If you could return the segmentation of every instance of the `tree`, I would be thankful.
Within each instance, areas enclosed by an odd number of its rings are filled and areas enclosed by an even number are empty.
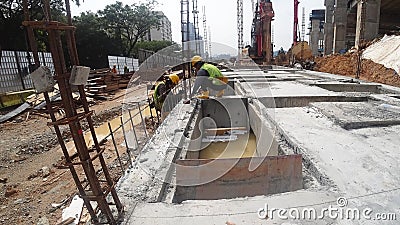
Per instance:
[[[107,5],[104,10],[98,12],[103,18],[106,24],[108,34],[112,37],[120,42],[123,56],[131,56],[134,47],[140,38],[144,37],[151,28],[155,28],[159,27],[160,16],[156,14],[153,10],[157,3],[155,0],[148,0],[147,2],[138,4],[127,5],[123,5],[122,2],[116,2],[115,4]]]
[[[2,49],[17,50],[21,50],[26,49],[26,40],[24,30],[22,26],[22,21],[24,21],[23,2],[22,0],[0,0],[0,33],[3,35],[0,35],[0,45]],[[42,0],[28,0],[30,15],[32,20],[43,20],[44,18],[42,4]],[[50,2],[51,14],[54,20],[65,21],[63,2],[62,0],[55,0]],[[44,50],[45,46],[44,43],[39,43],[40,50]],[[41,32],[36,32],[40,40],[44,39],[40,37],[43,36]]]
[[[134,53],[135,57],[137,57],[139,49],[142,49],[155,52],[159,52],[158,51],[175,44],[174,42],[170,41],[138,41],[134,48]]]
[[[108,62],[107,55],[118,55],[120,51],[117,40],[109,37],[105,31],[104,23],[103,19],[99,17],[99,15],[91,12],[81,13],[81,15],[74,18],[74,24],[76,27],[76,43],[80,60],[80,64],[94,68],[103,68],[108,67]]]

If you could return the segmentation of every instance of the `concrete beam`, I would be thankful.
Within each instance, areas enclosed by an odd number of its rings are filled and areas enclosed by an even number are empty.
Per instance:
[[[347,0],[336,0],[336,4],[335,6],[333,19],[334,29],[333,27],[334,32],[333,51],[336,53],[346,49],[346,40],[347,28],[346,30],[347,24]]]

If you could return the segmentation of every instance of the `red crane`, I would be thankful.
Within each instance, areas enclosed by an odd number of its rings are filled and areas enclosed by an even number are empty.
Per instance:
[[[298,8],[299,2],[298,0],[294,0],[294,19],[293,36],[293,45],[297,45],[296,44],[298,41]]]
[[[274,17],[274,13],[271,0],[259,0],[256,7],[255,16],[253,20],[252,35],[252,40],[253,44],[250,56],[254,60],[258,63],[264,63],[268,64],[271,63],[272,57],[271,29],[271,23]]]

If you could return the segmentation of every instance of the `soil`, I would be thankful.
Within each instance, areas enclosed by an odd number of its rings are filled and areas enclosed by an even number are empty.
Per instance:
[[[356,65],[357,59],[355,53],[347,53],[343,55],[335,54],[323,57],[319,57],[315,59],[316,65],[313,69],[317,71],[347,76],[355,78],[356,74]],[[360,78],[362,80],[390,85],[400,87],[400,77],[395,70],[387,68],[380,64],[374,62],[370,60],[362,59],[362,68]]]
[[[0,224],[55,224],[61,221],[62,209],[68,206],[73,198],[78,192],[69,170],[58,169],[58,165],[62,162],[63,154],[59,146],[53,127],[46,125],[50,121],[46,116],[26,112],[11,121],[0,124],[0,209]],[[121,109],[125,94],[125,90],[118,90],[112,100],[97,102],[90,109],[95,111],[94,122],[99,125],[121,115]],[[121,167],[112,141],[108,140],[101,147],[106,149],[103,154],[112,177],[116,182],[122,174]],[[122,132],[116,132],[116,140],[119,153],[125,169],[129,166],[129,161],[126,148],[121,145],[124,141]],[[65,142],[72,142],[68,127],[61,129]],[[146,142],[144,130],[137,129],[137,134],[142,145]],[[133,96],[136,92],[142,94],[147,85],[140,85],[133,90]],[[151,134],[154,130],[150,125],[147,131]],[[62,204],[56,207],[51,204]],[[133,155],[139,154],[138,149]],[[77,170],[78,174],[82,174],[82,171]],[[46,220],[50,222],[37,223]],[[87,129],[87,124],[82,126]],[[144,99],[145,95],[139,97]]]

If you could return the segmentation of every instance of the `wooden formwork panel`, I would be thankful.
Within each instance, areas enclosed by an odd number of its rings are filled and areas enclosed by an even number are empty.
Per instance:
[[[207,159],[177,160],[176,174],[177,186],[174,201],[179,202],[191,199],[200,199],[209,200],[273,194],[298,190],[302,188],[302,156],[297,154],[296,155],[276,156],[271,156],[263,158],[220,159],[211,160]],[[253,170],[249,169],[249,165],[259,165]],[[222,176],[212,179],[218,174],[222,174]],[[201,184],[199,185],[190,185],[192,184]]]

